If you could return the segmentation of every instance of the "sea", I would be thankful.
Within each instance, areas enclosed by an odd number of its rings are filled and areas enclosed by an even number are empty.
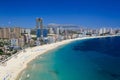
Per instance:
[[[106,38],[102,38],[90,39],[80,40],[74,41],[68,44],[63,45],[53,50],[51,50],[42,55],[39,56],[35,59],[29,63],[27,68],[21,72],[21,73],[18,80],[120,80],[120,37],[108,37]]]

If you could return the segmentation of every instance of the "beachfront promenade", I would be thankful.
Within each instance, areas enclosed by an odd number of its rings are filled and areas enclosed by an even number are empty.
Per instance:
[[[73,39],[65,40],[63,41],[50,44],[43,45],[41,46],[37,46],[32,48],[28,48],[24,50],[26,51],[21,51],[16,55],[12,56],[7,62],[6,60],[6,64],[5,66],[1,66],[0,64],[0,80],[15,80],[22,70],[26,68],[27,67],[27,63],[28,63],[32,60],[36,58],[37,56],[42,54],[59,46],[62,45],[69,43],[72,41],[86,39],[94,38],[107,37],[113,37],[111,36],[99,36],[95,37],[85,37]]]

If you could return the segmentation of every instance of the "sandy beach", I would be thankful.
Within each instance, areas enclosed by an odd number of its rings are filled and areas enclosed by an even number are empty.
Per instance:
[[[6,66],[1,66],[0,64],[0,80],[16,80],[17,76],[21,73],[20,72],[26,68],[28,63],[34,59],[39,55],[43,54],[48,51],[56,48],[60,46],[61,45],[63,45],[71,42],[76,40],[80,40],[94,38],[98,38],[109,37],[113,37],[111,36],[100,36],[96,37],[86,37],[73,39],[65,40],[63,41],[50,44],[43,45],[41,46],[37,46],[32,48],[28,48],[24,51],[26,52],[22,51],[15,57],[12,57],[11,59],[6,62]]]

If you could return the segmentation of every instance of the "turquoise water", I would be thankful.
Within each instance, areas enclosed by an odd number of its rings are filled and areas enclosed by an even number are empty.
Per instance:
[[[58,48],[50,51],[43,55],[39,56],[34,60],[28,64],[28,68],[22,72],[20,77],[21,79],[22,80],[120,80],[120,52],[119,48],[120,44],[120,37],[115,37],[113,38],[92,39],[79,41],[76,41],[66,45],[61,46]],[[29,76],[29,77],[26,76],[30,75]]]

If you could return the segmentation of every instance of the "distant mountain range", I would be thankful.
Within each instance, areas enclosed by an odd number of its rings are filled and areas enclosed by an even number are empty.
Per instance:
[[[57,28],[55,27],[64,28],[79,28],[81,27],[76,25],[70,24],[59,24],[51,23],[46,26],[48,27]]]

